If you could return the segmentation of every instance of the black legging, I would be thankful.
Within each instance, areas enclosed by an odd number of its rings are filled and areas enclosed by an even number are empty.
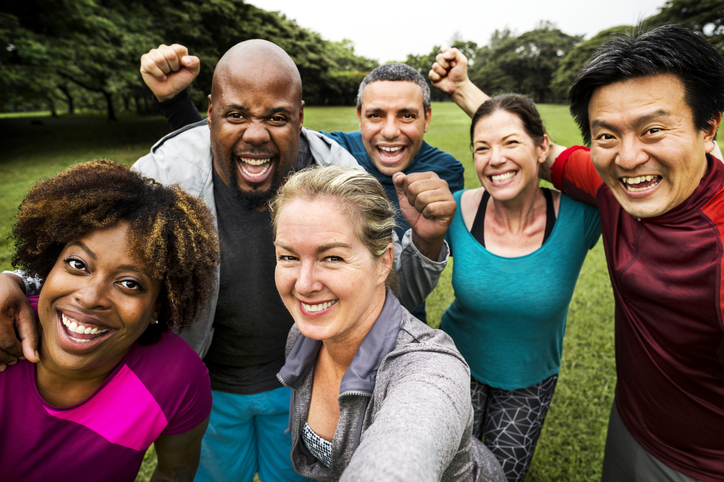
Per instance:
[[[473,432],[474,436],[482,440],[499,461],[509,482],[523,482],[530,465],[535,448],[554,392],[558,377],[556,374],[535,385],[523,389],[505,390],[491,387],[471,377],[471,394],[474,411]]]

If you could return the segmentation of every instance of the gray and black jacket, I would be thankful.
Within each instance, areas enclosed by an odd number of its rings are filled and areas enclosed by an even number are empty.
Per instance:
[[[472,437],[472,409],[469,390],[470,378],[468,366],[447,334],[430,328],[415,318],[403,307],[392,293],[388,291],[383,310],[363,341],[342,380],[339,395],[340,417],[332,443],[331,469],[326,467],[312,455],[301,440],[301,430],[307,419],[311,397],[315,364],[322,342],[304,337],[294,325],[287,340],[287,360],[278,377],[283,384],[293,389],[290,413],[290,427],[292,435],[292,463],[299,475],[320,480],[367,481],[447,481],[451,482],[482,481],[504,482],[502,470],[492,454],[477,440]]]

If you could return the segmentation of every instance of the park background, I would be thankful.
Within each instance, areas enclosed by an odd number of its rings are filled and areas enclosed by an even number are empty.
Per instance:
[[[232,45],[248,38],[265,38],[282,46],[298,64],[304,83],[305,126],[317,130],[356,130],[358,126],[353,106],[357,88],[363,77],[381,62],[357,54],[351,39],[330,40],[278,12],[270,12],[240,0],[214,0],[209,2],[128,0],[6,0],[0,7],[0,148],[0,269],[11,269],[11,223],[23,194],[32,183],[77,162],[106,157],[129,165],[148,151],[152,144],[171,130],[157,112],[138,72],[140,55],[161,43],[181,42],[202,59],[202,71],[190,89],[191,97],[203,113],[215,62]],[[589,481],[599,480],[608,415],[615,385],[615,364],[613,346],[613,300],[601,243],[587,257],[570,308],[560,378],[527,481]],[[485,44],[466,39],[453,27],[447,45],[459,48],[470,60],[470,78],[487,93],[516,92],[528,95],[537,103],[551,138],[564,146],[582,142],[567,109],[566,98],[569,85],[597,47],[617,33],[632,29],[631,25],[620,25],[585,35],[564,33],[552,21],[542,20],[523,34],[507,27],[494,30]],[[452,154],[466,166],[466,188],[479,187],[468,146],[469,118],[433,87],[433,116],[426,142]],[[652,17],[635,19],[649,26],[678,22],[701,33],[724,53],[724,2],[712,0],[672,0],[663,4]],[[453,297],[450,265],[428,303],[428,318],[435,327]],[[400,59],[426,75],[442,45],[436,45],[427,54],[411,53]],[[148,480],[154,457],[152,450],[137,480]],[[494,286],[502,297],[507,287]],[[371,26],[370,35],[381,35]]]

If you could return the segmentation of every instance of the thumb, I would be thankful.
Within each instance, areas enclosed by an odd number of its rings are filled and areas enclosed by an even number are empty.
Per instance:
[[[393,174],[392,178],[393,182],[397,195],[398,199],[401,199],[406,196],[404,189],[404,185],[406,176],[403,172],[398,172]]]
[[[198,75],[200,68],[200,59],[196,56],[184,56],[181,60],[182,63],[194,76]]]
[[[18,319],[16,328],[21,342],[23,354],[28,361],[36,364],[39,360],[38,350],[37,352],[39,338],[38,327],[34,311],[29,305],[25,305],[18,314]]]

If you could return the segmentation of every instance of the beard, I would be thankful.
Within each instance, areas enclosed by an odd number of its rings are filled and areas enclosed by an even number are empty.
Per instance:
[[[276,168],[273,176],[271,185],[267,190],[261,191],[248,191],[239,187],[238,180],[238,174],[237,170],[232,168],[230,174],[230,183],[236,199],[246,210],[260,209],[268,206],[268,203],[273,199],[287,174],[281,172]]]

